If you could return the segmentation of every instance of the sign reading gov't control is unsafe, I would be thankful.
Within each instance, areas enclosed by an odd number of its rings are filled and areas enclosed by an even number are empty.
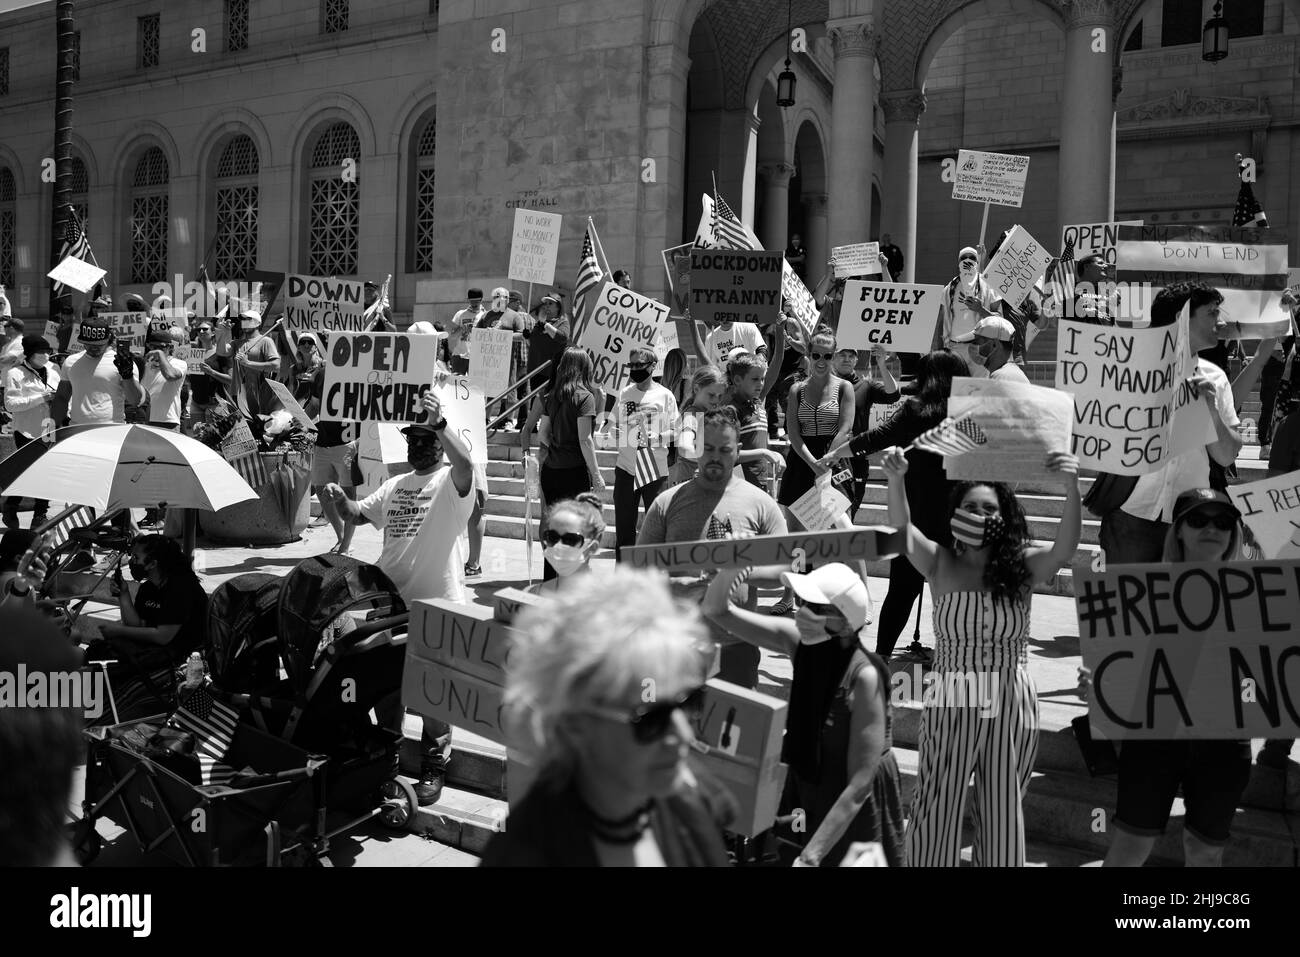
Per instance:
[[[767,325],[774,323],[779,315],[784,258],[781,252],[774,252],[726,249],[696,249],[691,252],[690,299],[691,319],[708,323],[739,322]]]
[[[944,286],[933,285],[870,282],[850,280],[845,283],[837,337],[841,348],[869,349],[879,346],[891,352],[929,353],[938,319]]]

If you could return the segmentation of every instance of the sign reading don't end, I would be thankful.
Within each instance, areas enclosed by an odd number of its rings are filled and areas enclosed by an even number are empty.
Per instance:
[[[838,343],[843,348],[870,349],[879,346],[893,352],[924,353],[929,351],[939,316],[944,286],[870,282],[851,280],[845,283],[838,332]]]
[[[330,336],[320,419],[324,421],[421,423],[427,420],[420,395],[431,387],[436,359],[437,341],[434,337],[401,333],[338,333]]]
[[[706,323],[739,322],[767,325],[776,322],[780,309],[784,262],[783,253],[757,250],[695,249],[691,251],[690,280],[690,309],[692,318]]]

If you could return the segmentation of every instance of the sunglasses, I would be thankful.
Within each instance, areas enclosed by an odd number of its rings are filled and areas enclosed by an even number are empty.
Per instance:
[[[647,744],[661,740],[670,730],[674,713],[680,709],[694,722],[702,712],[705,688],[699,687],[680,696],[672,701],[653,703],[628,712],[604,708],[590,708],[587,713],[630,725],[635,739],[638,743]]]
[[[543,544],[547,547],[552,547],[561,543],[570,547],[579,548],[584,546],[588,540],[580,533],[561,533],[548,529],[542,536]]]
[[[809,352],[809,358],[814,361],[831,360],[834,358],[834,353],[827,353]]]
[[[1195,511],[1185,516],[1184,521],[1189,528],[1200,530],[1211,524],[1220,531],[1230,531],[1237,525],[1237,519],[1232,513],[1224,511],[1217,511],[1212,514],[1202,511]]]

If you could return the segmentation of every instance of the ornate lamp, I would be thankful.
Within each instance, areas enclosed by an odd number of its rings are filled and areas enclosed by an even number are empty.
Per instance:
[[[787,7],[787,53],[784,64],[784,70],[778,75],[777,88],[777,106],[787,108],[795,104],[796,77],[791,68],[791,14],[792,0],[788,0]]]
[[[1227,20],[1222,17],[1222,0],[1217,0],[1213,9],[1214,14],[1205,24],[1203,31],[1202,58],[1207,62],[1214,63],[1227,57],[1229,50],[1229,29]]]

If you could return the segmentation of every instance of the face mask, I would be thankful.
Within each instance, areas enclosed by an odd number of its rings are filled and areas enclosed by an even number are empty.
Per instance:
[[[647,369],[635,369],[629,371],[629,377],[632,382],[639,384],[644,382],[649,379],[651,375],[651,371]]]
[[[504,298],[494,298],[492,301],[492,310],[496,312],[503,312],[507,308],[508,300]]]
[[[969,512],[959,508],[951,518],[950,525],[954,540],[974,548],[982,548],[1000,534],[1003,528],[1003,521],[999,515],[988,516]]]
[[[34,368],[38,369],[43,368],[48,364],[48,355],[41,353],[34,353],[28,360],[29,364]]]
[[[965,261],[959,264],[959,272],[963,286],[970,286],[974,284],[977,270],[974,262]]]
[[[138,582],[144,582],[147,576],[145,566],[136,562],[132,561],[127,565],[133,579]]]
[[[800,643],[806,645],[816,645],[831,640],[832,636],[826,631],[827,617],[814,614],[802,606],[796,613],[795,621],[800,638]]]
[[[994,344],[990,343],[980,346],[971,352],[971,358],[977,364],[983,366],[987,364],[993,351],[997,348]]]
[[[568,577],[586,565],[586,554],[582,548],[559,543],[555,545],[545,548],[543,552],[545,560],[549,562],[560,577]]]

